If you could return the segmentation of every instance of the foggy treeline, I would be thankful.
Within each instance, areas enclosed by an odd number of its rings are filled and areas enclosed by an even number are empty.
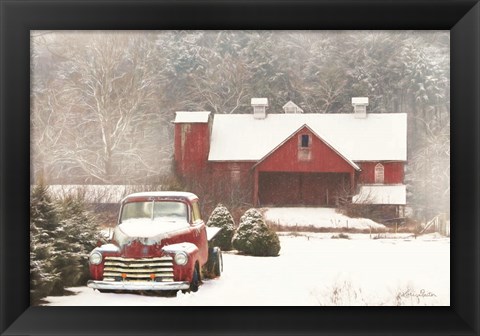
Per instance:
[[[216,113],[251,113],[250,97],[268,97],[270,104],[267,113],[281,113],[283,105],[291,99],[307,113],[352,113],[351,97],[365,96],[370,98],[369,113],[408,113],[408,162],[406,174],[410,202],[425,216],[448,209],[449,197],[450,122],[449,31],[423,32],[401,31],[196,31],[124,32],[65,32],[33,31],[31,42],[31,98],[32,184],[40,179],[49,184],[156,184],[173,172],[173,112],[181,110],[206,110]]]

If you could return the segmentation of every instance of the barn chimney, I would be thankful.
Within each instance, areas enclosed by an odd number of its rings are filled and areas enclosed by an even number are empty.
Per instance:
[[[268,98],[252,98],[251,101],[251,105],[253,108],[253,115],[255,119],[265,119],[267,115],[266,114],[266,109],[268,106]]]
[[[352,105],[354,108],[354,117],[356,118],[363,119],[367,117],[366,107],[369,105],[369,101],[368,97],[353,97],[352,100]]]

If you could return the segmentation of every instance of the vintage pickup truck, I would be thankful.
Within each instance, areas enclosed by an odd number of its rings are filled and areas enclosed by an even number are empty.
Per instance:
[[[187,192],[147,192],[131,194],[122,200],[118,222],[108,243],[95,248],[89,255],[89,265],[91,277],[87,285],[102,292],[119,291],[168,291],[169,293],[197,291],[203,276],[219,277],[223,268],[221,250],[216,247],[209,247],[208,242],[220,229],[216,228],[207,228],[201,217],[198,196]]]

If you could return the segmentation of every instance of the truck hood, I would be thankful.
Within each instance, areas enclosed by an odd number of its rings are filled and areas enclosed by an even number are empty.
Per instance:
[[[185,220],[163,220],[159,219],[154,221],[141,219],[130,219],[118,225],[115,229],[114,234],[114,238],[120,246],[127,244],[135,240],[138,240],[147,245],[151,245],[161,243],[162,240],[189,230],[190,224]]]

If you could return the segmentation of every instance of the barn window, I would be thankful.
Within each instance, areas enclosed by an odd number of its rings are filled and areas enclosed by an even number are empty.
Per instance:
[[[302,134],[301,136],[300,143],[300,147],[305,148],[311,147],[310,146],[310,136],[307,134]]]
[[[298,140],[299,138],[298,145],[299,145],[298,152],[298,160],[301,161],[307,161],[311,160],[311,138],[309,134],[300,134]]]
[[[382,184],[384,183],[384,166],[380,163],[378,163],[375,167],[375,183]]]

